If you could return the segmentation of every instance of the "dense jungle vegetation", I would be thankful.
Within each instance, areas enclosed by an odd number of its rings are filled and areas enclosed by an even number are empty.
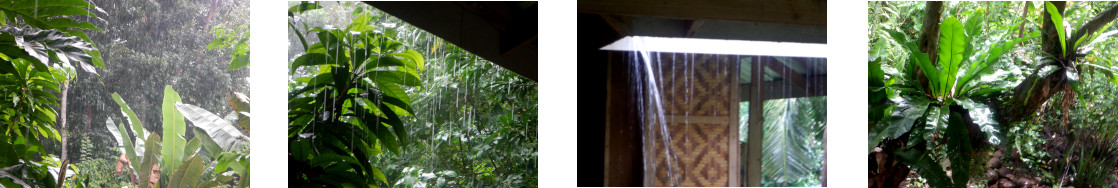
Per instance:
[[[869,142],[869,187],[1113,187],[1118,186],[1118,128],[1118,74],[1116,42],[1114,20],[1118,13],[1118,3],[1110,2],[869,2]]]
[[[538,173],[537,82],[511,72],[363,3],[357,2],[291,2],[288,17],[289,31],[289,126],[289,185],[298,187],[536,187]],[[537,8],[534,2],[520,3],[520,8]]]
[[[110,0],[63,0],[41,1],[6,0],[0,3],[0,141],[0,187],[247,187],[249,180],[248,125],[249,121],[248,74],[248,1]]]

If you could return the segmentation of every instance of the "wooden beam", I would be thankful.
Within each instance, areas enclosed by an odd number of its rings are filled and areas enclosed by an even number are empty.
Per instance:
[[[786,0],[782,1],[760,0],[649,0],[645,1],[629,0],[579,0],[577,10],[581,13],[591,13],[621,15],[629,15],[691,19],[725,20],[768,23],[822,26],[827,26],[827,2],[823,0]]]
[[[699,29],[704,22],[705,21],[699,20],[688,20],[687,23],[687,31],[685,37],[693,37],[696,32],[698,32]]]
[[[787,67],[785,64],[786,62],[779,61],[775,58],[770,56],[766,56],[761,58],[766,58],[768,63],[765,64],[765,66],[781,75],[781,77],[786,80],[794,86],[803,89],[807,89],[804,76]]]
[[[612,28],[621,36],[629,36],[633,27],[632,23],[632,19],[626,16],[608,15],[601,15],[602,19],[606,21],[610,26]]]
[[[746,179],[746,186],[753,187],[759,187],[761,176],[761,163],[762,153],[761,149],[764,136],[763,131],[764,120],[763,111],[763,103],[764,99],[763,84],[763,69],[764,60],[758,61],[760,58],[754,57],[752,65],[752,71],[751,75],[755,81],[751,86],[751,90],[752,95],[750,98],[749,108],[750,118],[748,126],[748,145]]]
[[[724,116],[699,116],[693,115],[689,116],[681,115],[666,115],[665,119],[667,123],[680,124],[734,124],[728,119]]]
[[[790,88],[786,90],[764,90],[764,100],[776,99],[793,98],[806,97],[827,96],[826,74],[821,76],[816,76],[806,77],[804,78],[812,83],[824,83],[822,84],[813,84],[808,86],[807,89],[795,88],[786,80],[777,80],[765,82],[763,85],[768,88]],[[749,101],[752,95],[751,90],[751,83],[741,83],[738,89],[740,91],[738,95],[741,102]]]

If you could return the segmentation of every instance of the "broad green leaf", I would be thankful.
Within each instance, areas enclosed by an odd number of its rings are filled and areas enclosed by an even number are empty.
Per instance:
[[[199,107],[187,104],[180,103],[176,103],[176,108],[183,114],[185,118],[191,121],[197,127],[202,129],[206,132],[207,136],[212,138],[223,150],[227,150],[238,147],[246,143],[249,138],[229,122],[214,114]]]
[[[309,49],[307,43],[307,42],[303,34],[293,25],[295,23],[289,23],[290,28],[295,32],[299,39],[300,43],[301,44],[302,44],[304,51],[304,53],[309,53]]]
[[[185,139],[185,121],[183,115],[178,112],[175,108],[174,104],[181,102],[181,99],[177,92],[169,85],[165,86],[163,101],[162,105],[163,135],[164,141],[160,144],[166,147],[162,147],[162,170],[173,172],[182,163],[184,155]]]
[[[309,66],[327,64],[334,64],[337,62],[327,62],[327,55],[318,53],[309,53],[300,56],[296,58],[296,60],[292,62],[291,66],[292,70],[290,74],[294,74],[296,70],[300,67],[305,66]]]
[[[374,167],[370,167],[372,168],[371,170],[374,177],[378,180],[382,182],[387,184],[389,183],[385,175],[381,170],[380,168]]]
[[[360,14],[357,18],[352,20],[349,26],[347,26],[347,30],[350,31],[362,32],[367,30],[374,29],[376,29],[374,27],[370,27],[369,24],[372,18],[370,17],[373,15],[367,14]]]
[[[124,150],[123,151],[127,157],[128,161],[141,161],[137,155],[136,150],[130,138],[124,138],[123,141]],[[126,135],[128,129],[122,123],[117,125],[118,130]],[[130,168],[135,169],[132,171],[139,170],[139,163],[132,162]],[[139,140],[141,139],[136,139]]]
[[[891,139],[895,139],[910,131],[917,119],[923,116],[929,107],[930,101],[922,97],[916,97],[912,98],[898,98],[893,100],[897,105],[892,115],[882,121],[883,125],[877,125],[880,126],[887,126],[881,133]]]
[[[1066,36],[1064,28],[1062,16],[1054,5],[1050,2],[1045,2],[1046,10],[1050,16],[1051,19],[1055,27],[1054,27],[1057,31],[1061,47],[1062,53],[1057,57],[1064,57],[1067,53]]]
[[[191,129],[195,134],[195,139],[199,140],[202,150],[206,156],[213,158],[217,158],[220,153],[224,150],[211,138],[209,136],[205,131],[197,127]]]
[[[203,161],[198,155],[194,155],[187,160],[182,165],[182,167],[174,171],[171,176],[168,182],[170,187],[196,187],[196,184],[198,184],[202,174],[203,170],[206,165]]]
[[[926,179],[928,184],[932,187],[954,187],[950,178],[946,174],[938,162],[922,150],[916,150],[898,151],[895,153],[899,160],[907,164],[922,177]]]
[[[402,85],[411,86],[422,86],[420,79],[409,74],[404,72],[396,71],[369,71],[366,75],[371,79],[379,82],[394,83]]]
[[[249,59],[250,55],[251,54],[248,53],[241,55],[234,55],[229,66],[228,65],[228,70],[234,70],[247,67],[251,64],[250,63]]]
[[[198,152],[201,146],[201,141],[199,137],[195,137],[186,143],[184,151],[185,151],[185,156],[198,155],[202,155]]]
[[[135,134],[137,138],[145,138],[149,134],[147,130],[143,128],[142,122],[139,119],[139,118],[131,109],[121,98],[119,94],[113,92],[112,96],[114,100],[121,108],[122,114],[130,121],[127,121],[132,128],[133,133]],[[143,139],[136,139],[136,143],[135,146],[137,151],[137,155],[140,155],[144,153],[145,143]]]
[[[151,173],[153,168],[158,164],[158,157],[155,157],[158,155],[157,151],[161,150],[160,142],[160,138],[158,134],[152,134],[147,137],[145,149],[145,156],[139,164],[139,172],[141,180],[148,180],[151,174],[160,175],[156,173]],[[141,183],[141,187],[148,187],[148,183]],[[131,161],[134,163],[137,161]]]
[[[117,144],[118,147],[123,146],[124,142],[123,141],[124,137],[122,137],[121,132],[116,126],[114,122],[113,123],[112,118],[106,118],[106,127],[115,140]]]
[[[988,142],[994,145],[1000,144],[999,134],[999,125],[993,110],[987,105],[982,103],[976,102],[972,99],[968,98],[961,98],[956,100],[956,103],[968,111],[973,123],[979,126],[980,130],[986,134],[989,138]]]
[[[945,117],[947,112],[947,108],[943,107],[929,106],[924,117],[925,124],[922,131],[922,140],[931,144],[926,144],[926,148],[931,148],[935,146],[934,142],[933,135],[937,134],[947,128],[947,123]],[[917,140],[915,139],[909,139],[912,140]]]
[[[939,41],[939,58],[937,59],[943,68],[939,70],[940,74],[938,80],[941,88],[940,93],[945,96],[950,94],[950,92],[954,86],[956,79],[957,72],[963,60],[963,54],[966,48],[966,37],[962,24],[954,17],[948,16],[940,25],[941,31]]]
[[[910,62],[914,63],[922,70],[925,75],[929,80],[928,84],[930,89],[933,96],[941,96],[941,91],[939,88],[943,87],[939,81],[940,79],[940,71],[930,60],[926,53],[922,53],[917,51],[910,54],[911,61]]]
[[[952,176],[953,181],[956,187],[965,187],[969,180],[971,161],[970,155],[972,151],[970,139],[966,128],[967,124],[958,112],[950,112],[950,117],[947,130],[948,146],[948,155],[951,160]]]

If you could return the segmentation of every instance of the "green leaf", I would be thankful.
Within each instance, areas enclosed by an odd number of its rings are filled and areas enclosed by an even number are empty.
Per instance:
[[[185,155],[185,156],[189,156],[199,154],[198,151],[201,146],[201,141],[198,137],[194,137],[196,138],[193,138],[185,144],[185,149],[184,147]]]
[[[184,154],[183,148],[185,147],[185,121],[183,115],[178,112],[175,108],[174,104],[181,102],[181,98],[170,85],[165,86],[162,108],[163,132],[164,139],[161,144],[167,147],[162,147],[162,170],[173,172],[183,160]]]
[[[117,127],[113,121],[112,118],[106,118],[106,127],[107,129],[113,137],[118,145],[116,146],[121,146],[124,144],[123,139],[124,141],[124,136],[123,138],[120,131]]]
[[[943,68],[939,70],[940,74],[938,79],[941,89],[940,91],[941,95],[949,95],[949,92],[953,89],[956,79],[957,72],[963,59],[963,54],[966,48],[966,38],[962,24],[954,17],[948,16],[940,25],[941,31],[939,41],[939,58],[937,59]]]
[[[420,79],[409,74],[404,72],[396,71],[369,71],[366,75],[373,80],[379,82],[392,83],[409,86],[422,86]]]
[[[158,157],[155,157],[158,155],[157,151],[161,150],[160,141],[160,137],[156,134],[150,134],[145,142],[147,143],[145,151],[145,156],[140,164],[139,168],[140,180],[148,180],[153,173],[151,173],[154,166],[158,165]],[[148,187],[146,183],[141,183],[141,187]]]
[[[372,168],[371,170],[373,174],[374,177],[378,180],[386,184],[388,184],[389,183],[386,178],[385,174],[379,168],[375,167],[370,167]]]
[[[133,130],[136,134],[140,134],[147,131],[142,130],[142,122],[138,118],[138,117],[131,109],[126,103],[126,102],[122,100],[119,94],[113,92],[112,97],[117,104],[121,107],[121,110],[124,116],[129,119],[129,123],[133,126]]]
[[[301,4],[290,7],[288,15],[290,16],[294,16],[294,14],[298,14],[306,11],[318,9],[322,8],[317,2],[311,3],[306,2],[304,1],[299,3]]]
[[[212,158],[217,158],[218,156],[224,149],[220,146],[211,138],[209,136],[205,131],[195,126],[192,130],[195,134],[195,138],[200,141],[201,148],[205,151],[204,154]]]
[[[948,148],[948,155],[951,160],[952,178],[956,187],[963,187],[965,188],[968,182],[970,173],[971,159],[969,156],[972,152],[971,141],[966,128],[967,124],[960,113],[951,111],[947,130]]]
[[[302,44],[304,51],[304,53],[308,53],[309,52],[309,48],[308,47],[307,42],[304,36],[293,24],[294,23],[289,23],[290,28],[294,31],[299,39],[300,43],[301,44]]]
[[[203,170],[206,165],[198,155],[196,155],[189,158],[186,162],[182,164],[182,167],[174,171],[170,178],[168,182],[170,187],[196,187],[196,184],[199,183]]]
[[[124,151],[123,151],[126,155],[128,160],[131,161],[139,161],[139,159],[135,150],[135,148],[130,138],[124,138],[123,141]],[[119,123],[117,127],[120,133],[125,133],[126,136],[126,134],[128,130],[124,125],[122,122],[120,125]],[[131,168],[134,170],[139,169],[139,164],[134,162],[131,163]]]
[[[223,150],[227,150],[238,147],[246,143],[249,138],[229,122],[214,114],[199,107],[190,104],[176,103],[176,107],[186,119],[190,120],[195,126],[205,131],[206,135],[214,140]]]
[[[246,67],[248,67],[250,63],[249,58],[249,54],[247,53],[243,55],[235,55],[232,59],[230,64],[228,68],[228,70],[234,70]]]
[[[360,14],[357,18],[352,20],[350,24],[347,28],[346,30],[350,31],[363,32],[367,30],[374,29],[376,28],[372,27],[371,26],[370,28],[369,23],[372,19],[370,14]]]
[[[1054,25],[1054,27],[1058,34],[1062,52],[1063,53],[1057,57],[1063,58],[1067,54],[1066,35],[1065,33],[1062,16],[1054,5],[1050,2],[1045,2],[1046,10],[1049,14],[1052,21]]]
[[[939,163],[927,153],[920,149],[913,150],[899,151],[895,153],[899,160],[907,164],[923,178],[927,179],[928,184],[932,187],[954,187],[950,178],[948,178]]]
[[[292,69],[291,74],[294,74],[296,70],[300,67],[304,66],[308,66],[328,64],[336,64],[336,62],[327,62],[327,55],[318,53],[309,53],[300,56],[296,58],[296,60],[292,62],[291,67]]]
[[[916,51],[911,53],[910,57],[912,62],[916,64],[922,70],[925,75],[929,80],[928,84],[931,91],[932,95],[937,97],[942,96],[940,88],[944,86],[937,80],[941,80],[940,75],[940,70],[933,65],[929,58],[927,54]]]
[[[902,98],[894,99],[897,104],[893,113],[893,114],[882,121],[883,125],[878,125],[887,127],[882,132],[887,138],[894,139],[898,138],[911,129],[917,119],[924,116],[926,111],[929,107],[930,101],[922,97],[915,97],[913,98]]]

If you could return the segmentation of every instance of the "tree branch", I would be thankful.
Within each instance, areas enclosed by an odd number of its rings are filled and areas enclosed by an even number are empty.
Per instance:
[[[1118,4],[1116,4],[1111,6],[1104,11],[1100,13],[1093,18],[1078,29],[1076,31],[1069,40],[1068,43],[1070,45],[1074,45],[1074,42],[1087,35],[1095,33],[1100,29],[1112,21],[1118,18]]]

